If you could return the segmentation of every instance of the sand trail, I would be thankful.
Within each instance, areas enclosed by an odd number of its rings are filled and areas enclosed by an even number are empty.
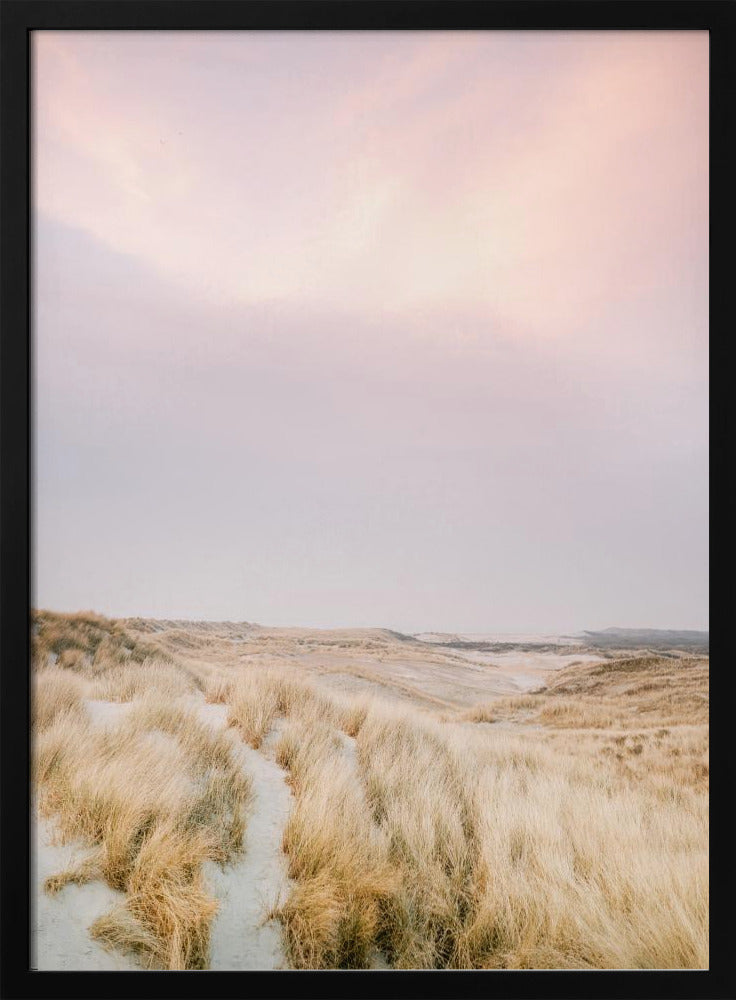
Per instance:
[[[245,769],[252,781],[254,800],[247,824],[243,857],[223,869],[212,862],[205,865],[207,881],[220,906],[212,924],[210,966],[212,970],[269,970],[288,968],[280,924],[274,919],[267,919],[272,906],[286,898],[290,886],[286,858],[281,848],[283,831],[291,808],[291,793],[285,781],[285,773],[271,758],[271,750],[277,734],[275,726],[260,752],[241,742],[238,748]],[[227,706],[200,703],[199,710],[202,718],[215,726],[226,726]]]

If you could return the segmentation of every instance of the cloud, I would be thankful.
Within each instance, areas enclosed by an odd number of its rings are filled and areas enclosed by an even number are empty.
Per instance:
[[[102,62],[88,37],[41,34],[37,46],[37,89],[41,139],[37,145],[39,207],[212,297],[254,302],[297,295],[341,305],[358,301],[404,312],[451,300],[499,309],[534,333],[561,335],[577,322],[584,322],[627,285],[666,280],[662,267],[681,268],[662,249],[708,238],[701,220],[707,192],[707,38],[696,33],[581,35],[574,46],[569,38],[480,34],[410,35],[402,48],[394,38],[366,38],[361,57],[357,39],[335,35],[319,51],[325,65],[315,79],[344,76],[343,49],[358,53],[352,85],[342,97],[325,85],[298,88],[300,73],[313,82],[316,66],[307,71],[311,39],[242,39],[244,53],[268,51],[285,61],[303,52],[291,76],[276,62],[225,61],[202,70],[210,45],[206,36],[183,50],[176,39],[164,39],[159,49],[132,36],[109,48],[118,58]],[[121,89],[117,79],[139,80]]]
[[[559,627],[693,622],[707,604],[707,38],[703,33],[251,35],[35,34],[37,432],[39,579],[45,602],[134,613],[228,615],[274,621],[366,621],[415,628]]]

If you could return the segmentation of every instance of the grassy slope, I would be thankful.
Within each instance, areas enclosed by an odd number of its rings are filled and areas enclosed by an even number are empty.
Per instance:
[[[192,793],[197,774],[210,773],[212,750],[185,735],[196,731],[196,721],[167,721],[155,694],[170,701],[176,694],[203,691],[210,700],[228,703],[230,723],[239,736],[258,747],[276,719],[287,718],[277,746],[278,760],[290,775],[296,805],[283,836],[295,889],[279,911],[293,963],[298,967],[364,967],[379,947],[394,967],[645,968],[707,967],[707,659],[627,656],[556,673],[542,693],[479,703],[465,712],[327,694],[307,681],[291,657],[301,640],[261,641],[264,655],[250,664],[235,657],[230,639],[205,627],[156,633],[147,624],[111,622],[98,617],[41,615],[34,643],[40,695],[36,698],[37,768],[45,808],[62,817],[66,830],[105,847],[109,882],[128,891],[127,912],[99,930],[108,940],[135,943],[170,968],[205,964],[210,912],[196,872],[204,856],[226,856],[237,847],[238,832],[225,845],[215,834],[223,828],[222,813],[246,799],[247,788],[229,789],[224,756],[218,788]],[[131,722],[137,739],[97,736],[85,716],[81,694],[113,700],[139,700]],[[360,636],[361,655],[391,657],[391,637]],[[160,859],[174,857],[172,901],[157,891],[165,867]],[[141,734],[164,734],[141,751]],[[131,783],[116,775],[139,773],[147,779]],[[123,845],[117,855],[107,849],[117,836]],[[186,850],[171,830],[186,831]]]

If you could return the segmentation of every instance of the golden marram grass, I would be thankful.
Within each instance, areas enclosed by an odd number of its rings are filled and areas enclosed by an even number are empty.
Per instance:
[[[242,644],[226,626],[108,620],[92,614],[65,616],[41,612],[34,626],[34,776],[41,813],[54,818],[63,837],[78,838],[90,848],[83,862],[50,878],[46,890],[59,893],[67,883],[100,879],[125,893],[123,904],[96,921],[90,932],[109,947],[136,953],[143,966],[174,969],[207,968],[216,901],[202,875],[205,861],[231,865],[243,849],[253,792],[238,746],[271,753],[286,775],[294,799],[281,839],[291,882],[289,894],[274,905],[289,964],[297,968],[367,968],[378,960],[396,969],[526,969],[705,968],[708,964],[708,663],[704,657],[612,655],[558,669],[536,693],[450,701],[442,692],[416,689],[389,665],[421,660],[421,649],[384,635],[331,638],[330,647],[280,629]],[[96,703],[128,705],[125,715],[101,727],[89,712]],[[217,730],[202,721],[196,705],[222,706],[227,729]]]

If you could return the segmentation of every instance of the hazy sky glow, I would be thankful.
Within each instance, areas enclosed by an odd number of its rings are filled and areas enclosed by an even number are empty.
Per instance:
[[[383,625],[407,630],[552,631],[609,626],[707,627],[708,457],[708,37],[706,32],[226,32],[35,32],[34,36],[36,605],[53,609],[310,625]]]

